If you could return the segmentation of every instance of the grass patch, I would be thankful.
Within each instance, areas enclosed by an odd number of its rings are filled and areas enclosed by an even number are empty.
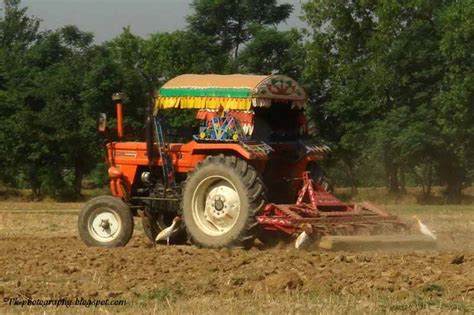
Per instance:
[[[468,302],[448,301],[440,299],[415,296],[402,301],[393,299],[390,295],[383,295],[375,294],[371,296],[344,295],[326,292],[313,291],[303,292],[291,292],[273,295],[269,294],[256,296],[246,295],[233,297],[217,295],[197,295],[186,298],[173,298],[172,290],[163,288],[150,292],[149,300],[143,300],[139,307],[144,310],[158,309],[158,313],[169,314],[274,314],[392,314],[425,312],[429,313],[444,314],[454,312],[469,313],[474,310],[472,304]]]
[[[413,312],[418,312],[424,310],[433,310],[446,312],[453,311],[465,313],[469,313],[474,311],[473,305],[471,303],[455,301],[444,301],[440,299],[436,298],[430,298],[418,296],[413,296],[415,297],[408,298],[404,301],[400,302],[399,301],[395,302],[385,300],[381,305],[384,309],[392,311]]]
[[[170,304],[178,301],[183,298],[182,289],[178,284],[175,288],[163,287],[157,288],[151,291],[146,292],[139,296],[137,302],[138,306],[144,307],[152,303],[159,305],[165,305],[169,308]]]
[[[60,228],[59,227],[58,225],[53,223],[54,224],[51,224],[49,229],[52,231],[56,231]]]
[[[407,193],[389,193],[385,187],[362,187],[358,188],[358,193],[355,197],[351,195],[351,188],[336,188],[335,195],[343,201],[353,201],[358,202],[368,200],[380,204],[408,204],[431,205],[441,205],[445,204],[444,189],[443,187],[433,187],[431,196],[429,197],[423,196],[422,189],[419,187],[407,187]],[[474,187],[468,187],[463,190],[463,205],[469,205],[474,204]]]
[[[159,302],[164,302],[167,300],[171,300],[173,297],[173,293],[171,289],[164,287],[163,288],[159,288],[155,290],[148,292],[147,292],[140,296],[140,299],[145,300],[151,300]]]

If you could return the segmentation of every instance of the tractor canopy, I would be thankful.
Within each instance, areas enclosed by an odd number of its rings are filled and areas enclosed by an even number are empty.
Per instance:
[[[161,87],[156,100],[155,109],[179,108],[186,109],[216,110],[220,108],[233,111],[248,111],[260,107],[270,107],[273,102],[286,103],[293,108],[304,108],[306,100],[306,94],[303,88],[294,80],[286,76],[280,75],[248,75],[238,74],[226,75],[206,74],[202,75],[192,74],[184,74],[176,77],[170,80]]]

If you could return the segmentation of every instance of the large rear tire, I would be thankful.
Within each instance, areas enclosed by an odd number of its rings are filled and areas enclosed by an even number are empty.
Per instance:
[[[256,170],[244,160],[231,156],[218,155],[220,156],[210,156],[198,164],[195,170],[189,174],[184,187],[183,193],[182,216],[188,235],[195,244],[205,247],[217,248],[238,245],[248,245],[256,236],[258,224],[256,220],[256,214],[266,202],[264,184]]]
[[[79,234],[83,242],[88,246],[109,247],[118,247],[125,246],[131,238],[134,227],[134,223],[132,214],[128,206],[120,199],[110,196],[99,196],[87,202],[83,207],[79,215],[78,224]]]

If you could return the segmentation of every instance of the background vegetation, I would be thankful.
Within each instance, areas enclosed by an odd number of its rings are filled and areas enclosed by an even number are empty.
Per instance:
[[[462,190],[473,179],[474,145],[474,0],[405,0],[355,0],[351,1],[309,0],[304,5],[304,19],[308,25],[307,29],[278,30],[277,25],[287,19],[293,6],[272,0],[194,0],[186,29],[169,33],[155,33],[146,38],[135,35],[127,28],[116,38],[101,44],[94,43],[94,36],[71,25],[55,30],[40,31],[40,21],[28,13],[18,0],[4,0],[0,25],[0,181],[7,187],[31,189],[34,198],[63,195],[79,196],[84,177],[98,184],[103,183],[105,174],[101,146],[102,139],[95,131],[97,113],[104,112],[114,117],[111,93],[122,90],[128,96],[125,111],[128,135],[141,135],[148,100],[146,94],[174,76],[185,73],[280,73],[289,75],[302,83],[310,95],[311,118],[318,124],[318,137],[329,143],[334,150],[326,166],[336,185],[351,187],[352,194],[357,194],[357,186],[384,186],[392,193],[403,194],[407,186],[421,186],[425,196],[430,197],[433,185],[444,187],[445,202],[458,203],[462,201]],[[191,123],[181,111],[170,114],[170,124],[176,127]]]

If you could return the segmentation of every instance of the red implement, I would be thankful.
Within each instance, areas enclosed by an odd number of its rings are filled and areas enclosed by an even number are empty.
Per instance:
[[[266,205],[261,215],[257,216],[258,222],[262,225],[265,230],[281,231],[290,235],[294,235],[301,232],[304,226],[311,226],[314,234],[322,236],[324,235],[353,234],[359,231],[367,231],[371,232],[383,227],[390,226],[399,230],[407,230],[410,228],[404,223],[399,221],[397,217],[391,215],[379,207],[367,202],[359,204],[347,204],[341,201],[317,184],[313,182],[309,172],[303,172],[303,186],[300,190],[295,204],[276,204],[270,203]]]

